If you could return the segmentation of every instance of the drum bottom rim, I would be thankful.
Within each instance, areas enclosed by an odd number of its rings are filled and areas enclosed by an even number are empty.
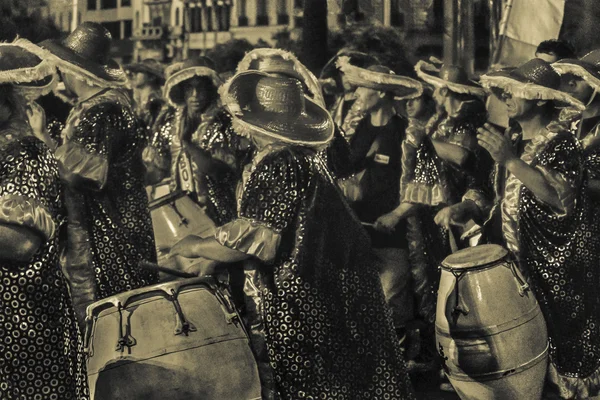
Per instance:
[[[469,382],[474,382],[491,381],[496,380],[521,373],[522,372],[530,369],[536,366],[541,362],[548,359],[549,347],[549,342],[548,342],[544,351],[532,359],[521,365],[516,367],[483,374],[469,375],[463,373],[451,372],[446,372],[446,374],[450,379],[454,379],[458,381]]]

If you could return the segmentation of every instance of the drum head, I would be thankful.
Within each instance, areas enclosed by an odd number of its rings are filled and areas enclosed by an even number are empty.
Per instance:
[[[486,244],[468,248],[459,251],[449,256],[442,261],[442,266],[451,269],[471,268],[494,263],[506,257],[508,253],[506,249],[498,245]]]

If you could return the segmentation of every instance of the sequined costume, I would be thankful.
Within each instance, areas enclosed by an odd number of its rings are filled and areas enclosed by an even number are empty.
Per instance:
[[[440,262],[451,253],[450,238],[447,230],[438,226],[434,221],[434,217],[442,208],[456,203],[468,192],[470,198],[482,203],[487,192],[484,184],[489,176],[491,166],[488,159],[484,161],[476,143],[476,129],[484,123],[486,115],[480,108],[465,109],[458,117],[451,118],[442,114],[434,114],[425,126],[420,121],[411,120],[407,129],[407,136],[402,145],[402,174],[400,190],[402,202],[421,205],[414,216],[410,217],[407,222],[407,235],[414,289],[417,299],[417,313],[428,322],[434,323]],[[469,151],[470,159],[463,168],[443,160],[437,154],[431,140],[438,140],[459,146]],[[426,135],[425,140],[417,141],[414,137]]]
[[[214,174],[208,174],[201,171],[199,166],[185,149],[182,143],[182,130],[186,130],[185,123],[186,108],[167,108],[156,122],[154,137],[145,158],[146,165],[152,165],[161,171],[161,178],[169,178],[171,190],[181,190],[188,193],[197,202],[202,195],[207,197],[207,214],[217,225],[221,225],[232,220],[236,216],[235,195],[235,190],[241,170],[241,163],[246,157],[245,151],[237,152],[239,139],[231,127],[231,118],[228,113],[216,107],[212,108],[202,115],[200,124],[196,129],[189,133],[189,138],[185,141],[194,147],[207,153],[211,159],[216,161],[223,166]]]
[[[144,131],[148,141],[151,141],[153,127],[161,111],[165,105],[165,102],[162,98],[160,92],[152,92],[144,102],[135,98],[134,111],[140,122],[140,126]]]
[[[319,398],[338,399],[414,399],[395,334],[389,310],[385,304],[376,266],[372,262],[368,236],[343,200],[323,160],[310,150],[300,147],[285,147],[271,145],[262,150],[246,168],[243,181],[238,190],[238,218],[217,229],[215,236],[221,244],[253,256],[260,261],[258,285],[264,301],[264,310],[267,347],[279,395],[283,399]]]
[[[89,400],[82,341],[72,307],[67,284],[59,263],[59,230],[65,219],[57,164],[49,149],[37,138],[24,136],[22,132],[11,133],[2,130],[0,144],[0,221],[5,224],[12,224],[36,231],[43,239],[41,246],[31,260],[23,263],[5,260],[0,263],[0,398],[18,400]]]
[[[106,89],[77,105],[70,114],[63,132],[63,143],[55,153],[63,172],[63,178],[68,184],[66,203],[69,212],[68,249],[65,258],[66,269],[69,275],[75,304],[79,306],[78,312],[82,313],[89,302],[123,292],[157,283],[158,274],[139,268],[139,262],[143,260],[154,262],[156,258],[153,232],[144,183],[144,169],[140,155],[144,142],[144,137],[131,110],[129,99],[125,93],[119,90]]]
[[[550,365],[547,379],[555,385],[563,398],[584,398],[597,395],[600,388],[600,314],[597,291],[599,279],[598,266],[600,262],[600,223],[587,195],[585,166],[580,147],[573,135],[563,130],[556,132],[546,129],[530,141],[522,142],[519,134],[512,135],[517,147],[522,147],[520,158],[540,172],[557,192],[561,205],[560,209],[553,208],[539,199],[513,175],[497,167],[495,177],[496,201],[491,213],[500,213],[504,243],[515,255],[524,273],[528,275],[547,323],[550,340]]]

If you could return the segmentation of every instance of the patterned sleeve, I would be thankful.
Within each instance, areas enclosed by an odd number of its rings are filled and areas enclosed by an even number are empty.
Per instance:
[[[294,224],[305,192],[310,182],[310,171],[308,158],[300,154],[295,154],[289,150],[285,150],[267,156],[258,164],[245,185],[241,200],[238,219],[223,226],[217,230],[216,237],[221,244],[257,257],[264,261],[270,261],[276,258],[281,238]]]
[[[111,103],[103,103],[94,106],[82,113],[78,122],[65,139],[64,143],[57,149],[56,156],[60,166],[63,180],[73,186],[84,185],[93,190],[102,190],[106,184],[108,174],[109,162],[113,150],[123,138],[118,134],[124,130],[125,125],[134,123],[132,117],[127,118],[119,105]]]
[[[165,106],[158,115],[151,130],[150,139],[150,143],[143,149],[142,158],[144,164],[149,171],[157,171],[161,178],[169,175],[171,160],[170,148],[172,129],[176,119],[176,113],[173,108]]]
[[[581,184],[583,175],[583,162],[581,150],[575,138],[566,132],[550,140],[540,157],[540,162],[534,167],[542,173],[546,180],[556,192],[561,205],[558,215],[570,215],[575,207],[575,203],[579,188]]]
[[[39,233],[47,240],[53,237],[58,229],[58,223],[61,205],[60,189],[57,165],[49,150],[37,139],[29,137],[10,144],[2,154],[3,160],[0,169],[0,223],[11,224],[29,228]]]

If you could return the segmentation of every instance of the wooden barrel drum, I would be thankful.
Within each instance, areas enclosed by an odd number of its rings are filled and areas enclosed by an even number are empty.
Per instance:
[[[461,399],[486,400],[541,399],[548,360],[548,340],[546,324],[536,299],[515,264],[509,260],[508,250],[496,245],[483,245],[462,250],[451,255],[443,261],[438,297],[436,321],[436,335],[439,353],[445,372]]]
[[[165,400],[185,400],[194,399],[217,400],[260,400],[260,383],[254,358],[249,345],[249,340],[238,315],[228,296],[212,278],[195,278],[185,280],[165,283],[127,292],[101,300],[89,306],[87,312],[86,346],[88,375],[92,400]]]

